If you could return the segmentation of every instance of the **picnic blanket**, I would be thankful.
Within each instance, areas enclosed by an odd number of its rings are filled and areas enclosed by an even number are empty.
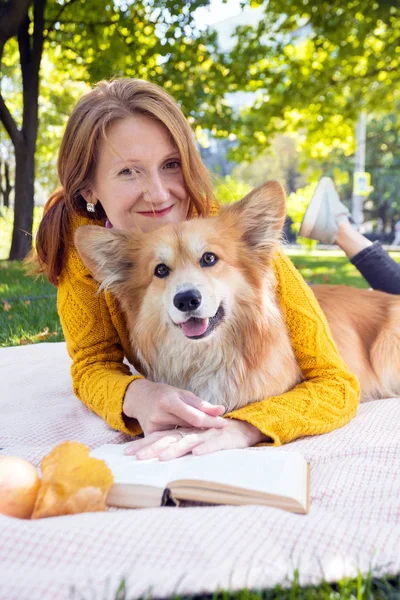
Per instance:
[[[280,449],[301,451],[311,464],[311,509],[307,517],[261,506],[161,508],[136,510],[114,509],[104,512],[26,521],[0,516],[0,598],[6,600],[113,598],[120,583],[125,577],[128,598],[210,593],[220,589],[266,589],[278,584],[289,585],[297,568],[301,585],[336,580],[359,573],[396,574],[400,571],[400,398],[362,404],[356,418],[346,426],[329,434],[301,439]],[[81,441],[94,448],[105,443],[126,442],[128,437],[112,430],[98,417],[90,412],[72,393],[69,371],[70,361],[63,343],[45,343],[40,345],[0,349],[0,446],[3,453],[23,457],[38,466],[42,458],[57,444],[67,440]]]

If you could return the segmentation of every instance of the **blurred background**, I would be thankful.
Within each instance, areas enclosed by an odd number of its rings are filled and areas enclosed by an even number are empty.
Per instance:
[[[31,248],[32,234],[47,198],[57,186],[57,153],[66,120],[78,98],[100,79],[124,76],[146,78],[164,87],[179,101],[195,132],[201,154],[214,176],[216,197],[225,203],[235,200],[266,179],[280,179],[288,192],[288,220],[285,233],[290,242],[296,242],[296,233],[315,184],[322,175],[332,176],[346,205],[352,210],[355,221],[366,236],[390,244],[395,236],[395,224],[400,218],[400,25],[398,0],[335,0],[314,2],[303,0],[9,0],[0,4],[0,258],[22,259]]]

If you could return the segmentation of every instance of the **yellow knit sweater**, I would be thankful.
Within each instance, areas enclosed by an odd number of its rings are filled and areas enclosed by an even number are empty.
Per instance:
[[[325,318],[311,290],[288,258],[279,249],[274,260],[274,268],[278,284],[277,291],[295,354],[303,375],[304,381],[285,394],[247,405],[225,416],[249,422],[272,439],[274,445],[279,445],[303,436],[323,433],[345,425],[356,413],[360,394],[357,380],[348,370],[338,353]],[[132,375],[128,365],[123,362],[125,356],[135,366],[135,355],[130,346],[124,317],[115,298],[108,292],[97,294],[97,284],[81,261],[75,247],[70,247],[66,263],[59,279],[57,305],[69,353],[73,361],[71,369],[74,392],[87,406],[99,415],[113,428],[136,435],[142,432],[137,420],[124,420],[122,412],[123,400],[127,386],[140,376]],[[94,223],[88,219],[74,216],[71,226],[71,235],[78,226]]]

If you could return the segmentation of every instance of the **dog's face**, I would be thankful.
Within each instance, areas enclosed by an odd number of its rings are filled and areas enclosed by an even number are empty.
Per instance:
[[[104,289],[109,289],[117,296],[126,314],[132,317],[131,323],[135,331],[131,335],[145,356],[151,354],[149,348],[157,344],[178,343],[183,340],[190,344],[205,343],[220,335],[227,329],[232,333],[262,304],[272,253],[281,233],[285,212],[285,197],[281,186],[275,182],[270,182],[258,188],[238,203],[222,208],[219,216],[206,219],[196,219],[173,225],[164,226],[151,233],[132,231],[107,230],[96,226],[82,227],[76,233],[76,246],[83,261]]]
[[[243,284],[243,278],[233,267],[234,258],[230,255],[221,238],[224,234],[218,222],[209,221],[207,231],[202,221],[198,220],[186,225],[164,228],[157,231],[150,243],[146,244],[149,276],[148,285],[142,301],[139,320],[147,321],[150,315],[156,315],[163,327],[175,330],[179,336],[184,336],[193,342],[203,340],[215,334],[226,318],[232,311],[232,301]]]

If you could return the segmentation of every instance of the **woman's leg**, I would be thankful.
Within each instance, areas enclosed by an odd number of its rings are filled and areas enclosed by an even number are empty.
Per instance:
[[[391,258],[378,242],[375,242],[351,257],[349,256],[352,263],[357,268],[373,289],[383,291],[388,293],[400,295],[400,264]]]
[[[303,219],[299,234],[325,243],[335,243],[341,248],[367,281],[372,288],[394,294],[400,294],[400,264],[393,260],[378,242],[373,243],[352,227],[349,221],[349,210],[341,203],[333,182],[328,178],[323,178],[319,183],[311,200]]]
[[[335,242],[345,253],[349,259],[351,259],[365,249],[373,245],[373,243],[365,237],[351,225],[350,221],[347,219],[337,224],[337,231],[335,237]]]

